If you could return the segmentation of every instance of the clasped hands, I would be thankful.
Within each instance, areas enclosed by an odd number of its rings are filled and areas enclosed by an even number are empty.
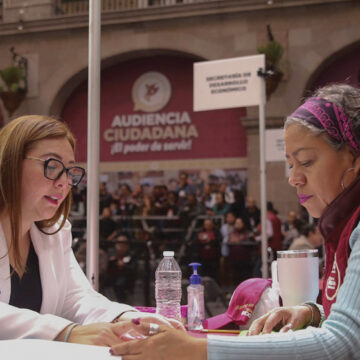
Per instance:
[[[146,339],[124,342],[120,344],[115,344],[109,351],[115,355],[121,355],[123,360],[137,360],[146,359],[151,360],[160,359],[165,353],[167,358],[179,360],[183,360],[191,358],[199,360],[207,360],[207,344],[206,339],[195,338],[182,331],[177,330],[164,325],[160,325],[155,336],[150,336]],[[254,335],[270,333],[273,330],[278,330],[282,332],[286,332],[292,329],[299,329],[307,326],[311,320],[312,314],[308,306],[301,305],[292,307],[280,307],[272,310],[253,322],[249,330],[248,335]],[[136,328],[143,334],[151,334],[151,325],[142,323]]]
[[[99,323],[75,327],[72,332],[69,338],[69,342],[107,346],[111,347],[110,353],[116,355],[121,355],[124,360],[130,359],[134,360],[147,358],[149,360],[160,358],[160,355],[165,353],[172,356],[177,359],[187,359],[191,357],[198,359],[207,359],[207,346],[206,339],[199,339],[188,335],[185,331],[181,323],[174,320],[167,320],[160,316],[135,312],[130,312],[124,314],[120,321],[114,324],[108,323]],[[274,330],[282,332],[299,329],[306,327],[311,320],[311,311],[308,306],[299,305],[299,306],[275,308],[266,314],[255,320],[252,324],[247,335],[267,334]],[[139,336],[130,340],[123,335],[132,331]]]
[[[68,342],[92,345],[105,346],[113,346],[129,339],[124,336],[132,330],[134,331],[131,333],[137,334],[141,318],[141,324],[149,326],[149,324],[155,325],[155,324],[184,331],[184,326],[178,321],[171,319],[165,319],[164,317],[154,314],[150,314],[138,312],[126,312],[121,316],[120,320],[115,323],[110,323],[104,322],[85,325],[79,325],[73,328],[69,337],[68,338]],[[63,341],[69,325],[59,333],[55,340]]]

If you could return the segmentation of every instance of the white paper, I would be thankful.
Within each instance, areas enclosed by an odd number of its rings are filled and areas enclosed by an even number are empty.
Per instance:
[[[0,353],[1,360],[63,360],[81,359],[92,360],[112,359],[121,360],[121,356],[112,356],[109,352],[109,348],[98,346],[77,344],[43,340],[27,339],[22,340],[4,340],[0,341]]]

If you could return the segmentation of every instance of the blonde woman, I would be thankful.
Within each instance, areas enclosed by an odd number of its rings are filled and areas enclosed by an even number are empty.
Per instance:
[[[71,188],[81,181],[85,173],[84,169],[76,165],[74,155],[75,141],[70,131],[63,122],[44,116],[23,116],[12,121],[0,130],[0,340],[26,338],[32,338],[111,346],[119,342],[121,334],[133,326],[138,320],[131,322],[121,321],[127,319],[144,317],[144,321],[163,323],[170,323],[161,318],[150,317],[137,311],[130,306],[112,302],[93,290],[75,259],[71,247],[71,227],[67,219],[71,205]]]

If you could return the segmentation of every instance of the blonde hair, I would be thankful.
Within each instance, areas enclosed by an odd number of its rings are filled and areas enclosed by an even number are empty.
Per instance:
[[[37,115],[23,116],[15,119],[10,122],[0,130],[0,215],[7,213],[10,220],[11,240],[11,246],[13,250],[15,266],[22,270],[19,246],[19,236],[21,220],[21,192],[22,170],[22,163],[26,155],[35,145],[39,141],[46,139],[66,138],[75,152],[75,140],[68,127],[61,121],[50,117]],[[54,225],[63,216],[59,227],[55,233],[63,227],[70,211],[71,203],[71,193],[70,191],[51,219],[35,222],[38,228],[45,233],[44,228]]]

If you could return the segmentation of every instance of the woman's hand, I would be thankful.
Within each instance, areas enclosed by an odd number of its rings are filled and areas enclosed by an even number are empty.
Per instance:
[[[124,321],[122,320],[141,319],[142,324],[143,323],[156,323],[160,325],[164,325],[185,331],[183,324],[179,321],[172,319],[168,319],[158,314],[141,312],[127,311],[129,312],[126,312],[120,317],[119,322]]]
[[[121,337],[125,333],[131,329],[139,328],[135,321],[122,321],[117,323],[97,323],[86,325],[78,325],[74,327],[68,339],[68,342],[73,343],[87,344],[91,345],[106,346],[111,346],[118,343],[123,341]],[[69,327],[69,325],[59,333],[55,339],[55,340],[59,341],[63,341],[66,333]]]
[[[290,330],[294,330],[303,328],[307,326],[311,320],[312,313],[308,306],[300,305],[299,306],[283,307],[279,307],[272,310],[267,313],[254,321],[251,325],[248,332],[249,336],[269,333],[274,330],[282,332],[286,332]]]
[[[150,325],[146,323],[142,323],[135,329],[139,332],[149,337],[143,340],[135,340],[124,342],[120,344],[113,345],[110,351],[114,355],[121,355],[123,360],[156,360],[160,359],[185,360],[191,359],[196,360],[207,360],[207,344],[206,339],[200,339],[192,337],[186,333],[167,326],[161,325],[159,327],[159,331],[157,334],[149,336],[150,329]]]

